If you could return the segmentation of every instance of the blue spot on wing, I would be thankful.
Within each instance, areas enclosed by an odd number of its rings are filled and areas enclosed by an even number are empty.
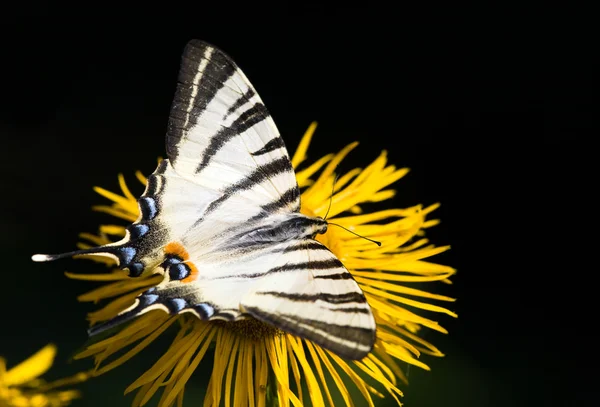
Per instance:
[[[181,298],[171,298],[167,300],[166,299],[165,304],[171,313],[177,313],[185,308],[187,304],[185,300]]]
[[[152,304],[158,300],[159,296],[156,294],[145,294],[140,297],[140,305],[144,307],[148,306]]]
[[[139,204],[142,215],[144,219],[148,220],[152,220],[156,216],[158,212],[156,202],[153,198],[148,197],[144,197],[139,199]]]
[[[185,278],[190,274],[190,270],[188,266],[184,263],[177,263],[169,266],[169,276],[171,280],[181,280]]]
[[[199,304],[195,304],[193,307],[198,313],[200,315],[201,319],[207,319],[211,317],[214,313],[215,312],[214,307],[213,307],[209,304],[205,303],[201,303]]]
[[[129,228],[130,236],[131,239],[135,239],[139,238],[143,236],[147,233],[149,229],[148,225],[144,224],[138,224],[134,225]]]
[[[126,246],[120,249],[121,258],[120,259],[123,265],[127,265],[128,264],[132,261],[136,254],[136,249],[132,247]]]

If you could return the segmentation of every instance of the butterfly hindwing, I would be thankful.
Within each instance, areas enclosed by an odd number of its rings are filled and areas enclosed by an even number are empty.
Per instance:
[[[285,253],[285,263],[266,274],[241,301],[242,308],[255,318],[274,325],[285,331],[309,340],[342,356],[352,359],[358,359],[367,355],[372,349],[375,338],[375,321],[371,310],[361,290],[341,261],[322,244],[311,239],[293,243]]]
[[[229,261],[221,261],[210,264],[189,257],[182,247],[172,249],[180,256],[174,262],[172,255],[165,256],[165,281],[137,298],[134,304],[118,318],[126,320],[158,308],[172,314],[189,312],[204,320],[218,319],[232,321],[250,316],[313,342],[342,356],[352,359],[362,358],[372,350],[375,337],[375,322],[370,308],[360,288],[342,263],[322,244],[312,239],[304,239],[277,243],[250,251],[230,251]],[[95,328],[94,333],[115,325],[111,320],[108,324]],[[175,275],[179,279],[171,279]]]

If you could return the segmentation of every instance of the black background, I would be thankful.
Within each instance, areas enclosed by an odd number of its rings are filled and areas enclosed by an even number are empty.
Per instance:
[[[64,364],[86,337],[85,313],[94,308],[75,299],[94,285],[67,279],[61,272],[90,266],[79,260],[36,265],[29,260],[34,252],[60,252],[72,249],[80,231],[94,232],[99,223],[114,222],[109,216],[90,212],[91,205],[105,202],[91,190],[94,184],[117,191],[117,173],[123,172],[131,185],[136,185],[133,171],[153,172],[157,156],[164,156],[164,135],[183,45],[192,37],[211,42],[233,57],[252,81],[273,116],[291,152],[312,120],[320,122],[308,155],[313,160],[358,139],[361,146],[350,155],[341,170],[366,165],[386,148],[391,163],[412,168],[408,176],[397,184],[398,196],[387,205],[443,204],[435,214],[443,222],[427,234],[438,245],[452,244],[452,250],[434,260],[458,268],[453,287],[431,287],[459,299],[450,307],[460,315],[457,320],[442,315],[436,317],[451,333],[445,335],[425,331],[424,336],[448,355],[441,359],[425,358],[433,372],[412,368],[404,402],[408,406],[582,406],[592,392],[594,317],[585,316],[593,307],[594,265],[587,235],[597,212],[594,199],[583,196],[598,186],[588,178],[594,165],[596,125],[592,107],[592,26],[580,16],[561,12],[551,18],[537,10],[465,7],[444,9],[434,7],[389,9],[361,8],[325,9],[320,7],[240,9],[233,5],[217,10],[162,4],[160,9],[143,8],[132,14],[119,10],[80,10],[31,5],[3,16],[0,127],[2,151],[2,276],[0,353],[15,363],[51,340],[61,349],[51,378],[88,367],[85,361]],[[121,400],[121,392],[135,377],[142,359],[83,386],[87,398],[76,405],[103,405],[108,400]],[[129,405],[130,397],[114,405]]]

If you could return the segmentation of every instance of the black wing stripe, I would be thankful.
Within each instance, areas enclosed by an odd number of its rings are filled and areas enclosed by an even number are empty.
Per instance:
[[[366,307],[352,307],[350,308],[341,308],[331,309],[330,311],[338,313],[346,313],[357,314],[355,313],[364,314],[371,314],[371,312],[370,308]]]
[[[266,119],[269,115],[268,111],[262,103],[258,103],[253,106],[241,114],[229,127],[225,127],[211,138],[208,146],[204,152],[201,162],[196,169],[196,173],[198,173],[208,166],[209,162],[230,139],[243,133],[250,128]]]
[[[224,120],[238,109],[249,101],[256,93],[253,88],[250,88],[242,95],[231,105],[223,118],[223,120]]]
[[[344,267],[341,261],[335,258],[325,260],[319,260],[299,263],[295,263],[287,264],[269,269],[267,273],[283,272],[297,270],[321,270],[336,269]]]
[[[237,68],[234,62],[220,50],[198,41],[192,41],[187,44],[183,53],[176,92],[171,108],[167,134],[167,151],[170,159],[174,161],[177,155],[177,144],[189,129],[196,125],[198,118],[230,77],[234,74]],[[207,61],[198,84],[194,83],[204,61]]]
[[[343,357],[356,360],[364,357],[372,350],[375,340],[375,331],[371,329],[353,326],[339,325],[328,323],[322,321],[305,319],[290,315],[269,313],[257,307],[246,307],[246,311],[255,317],[263,321],[279,327],[284,330],[298,336],[306,338],[325,348],[330,350]],[[359,344],[351,347],[345,343]]]
[[[327,293],[309,294],[304,294],[270,291],[265,291],[263,292],[258,292],[255,294],[264,295],[269,295],[275,297],[297,302],[314,302],[319,300],[334,304],[357,303],[365,303],[366,300],[363,294],[355,291],[342,294],[331,294]]]
[[[300,194],[296,185],[285,192],[275,201],[268,204],[262,205],[260,213],[254,216],[247,221],[251,222],[259,220],[288,206],[293,203],[299,203],[299,198]],[[299,209],[297,204],[293,209]]]
[[[281,148],[285,147],[285,145],[282,138],[280,137],[276,137],[272,139],[260,149],[252,153],[250,153],[254,156],[258,156],[275,150]]]
[[[281,173],[293,171],[290,161],[287,157],[282,157],[257,168],[250,174],[242,180],[230,186],[223,191],[223,195],[219,198],[213,201],[207,208],[204,215],[205,216],[209,214],[215,210],[235,193],[249,189],[258,184]],[[203,219],[202,218],[195,222],[194,226],[198,225]]]
[[[316,250],[329,251],[329,249],[325,246],[319,243],[314,241],[304,243],[300,244],[286,247],[283,251],[284,253],[302,250]]]
[[[348,272],[341,272],[343,273],[339,273],[324,275],[318,275],[314,276],[315,279],[319,279],[340,280],[344,280],[353,279],[352,275]]]

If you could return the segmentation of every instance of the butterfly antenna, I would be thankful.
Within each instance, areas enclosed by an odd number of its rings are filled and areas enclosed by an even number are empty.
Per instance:
[[[332,225],[337,226],[359,237],[371,242],[375,243],[379,246],[381,246],[381,242],[374,240],[358,234],[350,230],[345,227],[335,223],[328,222],[328,225]]]
[[[335,188],[335,185],[337,180],[339,176],[339,174],[337,174],[333,182],[332,189],[330,197],[329,205],[326,213],[323,219],[324,220],[326,220],[332,204],[332,200]]]

